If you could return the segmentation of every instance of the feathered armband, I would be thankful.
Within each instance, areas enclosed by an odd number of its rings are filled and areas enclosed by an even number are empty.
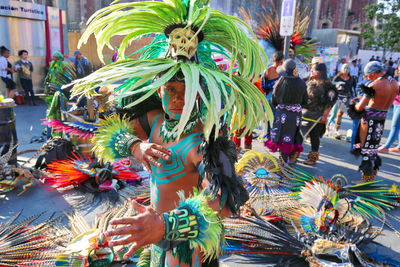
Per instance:
[[[366,112],[365,110],[359,111],[356,110],[355,107],[356,104],[354,103],[350,103],[352,104],[349,104],[347,112],[350,118],[354,120],[359,120],[363,117],[365,116]]]
[[[360,86],[362,90],[363,91],[365,96],[368,98],[373,98],[375,96],[376,92],[374,88],[373,87],[369,87],[364,84],[361,84]]]
[[[209,198],[203,193],[194,188],[194,193],[192,197],[185,199],[184,195],[182,191],[179,194],[181,199],[178,207],[174,210],[164,213],[163,215],[165,222],[165,241],[187,241],[189,246],[185,250],[193,250],[199,248],[203,254],[205,259],[212,259],[218,256],[222,250],[222,243],[224,239],[222,222],[218,214],[209,207],[208,202]],[[180,247],[187,242],[179,244],[176,250],[181,251]],[[180,257],[183,255],[177,255]]]
[[[93,149],[99,159],[107,162],[111,162],[120,159],[128,157],[130,154],[130,148],[132,144],[141,140],[133,134],[133,129],[130,124],[128,120],[123,117],[122,118],[117,115],[112,116],[100,121],[100,126],[94,138],[95,145]]]

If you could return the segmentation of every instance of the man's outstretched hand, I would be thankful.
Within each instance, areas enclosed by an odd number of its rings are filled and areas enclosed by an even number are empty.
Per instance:
[[[165,160],[169,160],[172,154],[170,150],[169,150],[165,147],[157,144],[151,143],[145,143],[143,142],[136,146],[132,146],[133,148],[131,152],[132,155],[139,161],[144,164],[148,171],[151,173],[151,169],[150,162],[160,168],[161,164],[159,161],[160,157],[161,158]]]
[[[150,244],[156,243],[162,240],[165,234],[165,225],[163,216],[157,213],[153,208],[141,205],[134,200],[132,200],[133,206],[140,214],[134,217],[120,218],[111,220],[109,225],[122,225],[119,228],[105,232],[106,237],[121,236],[121,239],[110,241],[109,246],[127,245],[132,244],[128,252],[123,256],[126,259],[132,256],[134,252],[140,248]]]

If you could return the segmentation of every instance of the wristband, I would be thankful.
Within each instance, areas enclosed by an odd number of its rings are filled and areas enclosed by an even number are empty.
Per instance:
[[[174,210],[163,214],[164,219],[165,223],[165,240],[170,241],[188,241],[186,240],[197,238],[199,234],[199,228],[197,216],[193,214],[192,210],[188,207],[184,206],[178,208]]]
[[[203,191],[198,191],[198,189],[194,188],[193,194],[190,198],[185,198],[183,191],[178,192],[180,199],[179,206],[174,210],[163,214],[165,226],[165,235],[164,240],[169,242],[178,241],[178,242],[187,241],[190,249],[200,248],[204,260],[217,258],[216,257],[222,253],[222,245],[224,241],[223,226],[218,214],[208,205],[209,197],[205,195]]]

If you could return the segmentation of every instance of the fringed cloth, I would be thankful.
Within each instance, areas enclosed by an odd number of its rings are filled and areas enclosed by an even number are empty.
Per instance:
[[[362,161],[359,170],[363,172],[364,175],[371,176],[375,175],[377,171],[381,165],[381,159],[378,155],[378,150],[379,145],[383,132],[385,120],[387,115],[387,111],[370,108],[366,108],[366,113],[362,118],[359,125],[357,133],[354,147],[355,151],[362,155]]]
[[[300,127],[302,115],[302,107],[300,104],[288,105],[284,105],[280,104],[276,106],[275,119],[271,130],[270,139],[266,140],[264,144],[271,152],[275,152],[278,150],[282,153],[286,154],[290,154],[296,152],[302,152],[303,148],[302,143],[303,139],[300,132]]]

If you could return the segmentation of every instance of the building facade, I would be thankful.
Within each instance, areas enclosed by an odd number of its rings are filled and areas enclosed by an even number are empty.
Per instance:
[[[366,17],[363,8],[367,5],[378,2],[375,0],[314,0],[314,12],[315,14],[313,22],[313,28],[316,29],[334,28],[358,31],[360,31],[360,24],[366,22]]]

